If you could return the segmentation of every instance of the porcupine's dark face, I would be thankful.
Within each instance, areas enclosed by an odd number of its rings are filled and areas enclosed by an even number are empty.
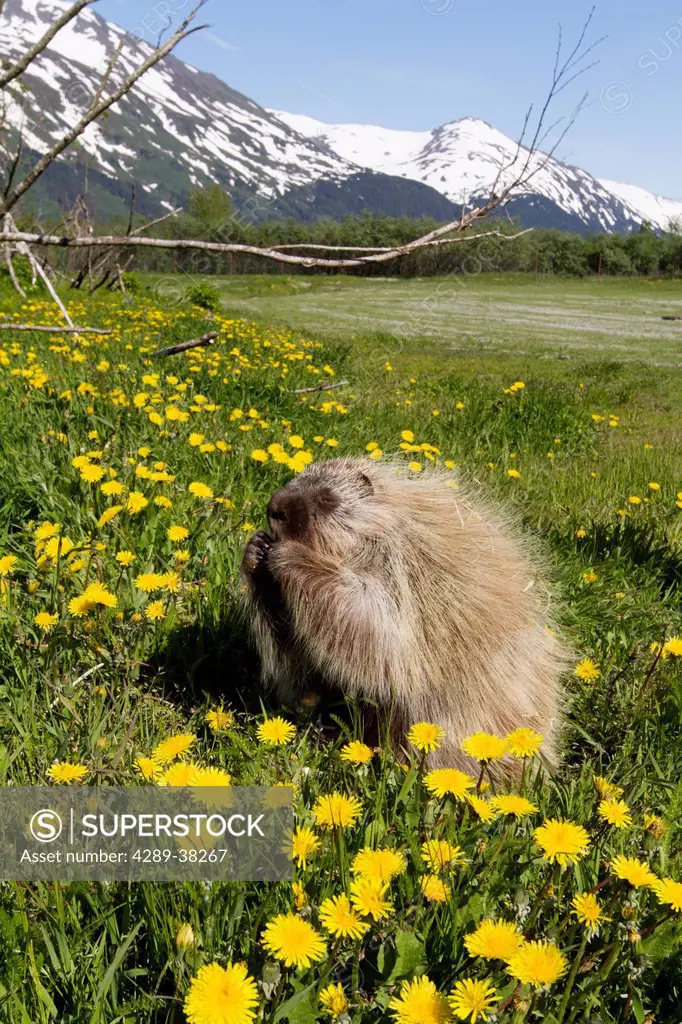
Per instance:
[[[335,520],[340,523],[352,509],[353,503],[366,497],[373,492],[371,484],[365,474],[358,474],[356,479],[339,478],[332,479],[332,473],[327,472],[324,465],[306,472],[276,492],[270,500],[267,513],[270,532],[275,541],[292,540],[304,541],[321,532]]]
[[[275,493],[270,501],[267,513],[270,532],[276,541],[289,540],[304,540],[322,519],[332,514],[339,505],[339,500],[330,487],[317,484],[313,486],[302,486],[302,481],[295,481]]]

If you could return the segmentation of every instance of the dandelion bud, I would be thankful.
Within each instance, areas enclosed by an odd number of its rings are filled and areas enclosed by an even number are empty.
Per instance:
[[[641,935],[639,931],[634,927],[630,927],[628,930],[628,939],[633,945],[639,943],[641,940]]]
[[[195,936],[192,928],[189,923],[184,923],[179,929],[176,935],[176,945],[179,951],[183,951],[192,947],[195,943]]]
[[[636,912],[636,908],[630,904],[624,904],[621,911],[622,916],[624,920],[628,920],[634,917]]]

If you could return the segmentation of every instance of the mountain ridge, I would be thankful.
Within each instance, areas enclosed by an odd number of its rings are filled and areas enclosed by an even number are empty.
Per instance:
[[[40,216],[52,216],[86,190],[92,213],[100,219],[124,215],[133,182],[138,190],[137,212],[152,215],[186,203],[190,189],[216,182],[230,193],[237,210],[255,209],[254,220],[293,216],[307,222],[323,215],[337,218],[366,210],[381,215],[451,219],[486,194],[501,162],[513,175],[516,144],[487,122],[465,117],[422,133],[358,125],[327,125],[307,116],[266,109],[209,72],[204,72],[171,54],[139,80],[136,87],[86,132],[52,167],[29,195]],[[152,51],[150,47],[86,7],[72,23],[63,28],[20,80],[23,88],[11,88],[15,100],[6,118],[16,137],[21,129],[28,157],[45,152],[80,115],[97,89],[101,73],[120,42],[126,44],[111,80],[116,81]],[[682,219],[682,204],[618,183],[599,182],[585,171],[536,155],[537,172],[530,187],[512,198],[505,210],[527,226],[558,227],[579,232],[636,230],[648,219],[660,230],[669,217]],[[68,0],[6,0],[0,19],[0,55],[11,58],[25,51],[69,5]]]
[[[276,116],[300,132],[325,143],[341,156],[379,171],[407,177],[429,184],[453,201],[468,204],[487,196],[501,164],[509,168],[501,183],[508,182],[527,158],[537,170],[528,187],[516,196],[540,196],[555,203],[566,214],[575,215],[602,230],[614,230],[619,221],[633,221],[631,230],[649,221],[658,230],[666,230],[670,220],[682,220],[682,201],[660,197],[639,187],[596,178],[583,170],[541,153],[534,157],[524,147],[517,158],[517,143],[483,120],[467,116],[448,122],[429,131],[392,129],[360,124],[328,124],[307,116],[272,110]]]

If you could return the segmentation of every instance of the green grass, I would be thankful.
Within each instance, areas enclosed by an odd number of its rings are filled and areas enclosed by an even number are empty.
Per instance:
[[[682,633],[681,372],[676,366],[682,332],[656,318],[680,306],[674,285],[666,283],[497,280],[391,282],[267,277],[219,280],[225,308],[213,321],[197,308],[160,310],[143,295],[127,306],[110,296],[89,304],[67,295],[77,322],[112,327],[110,338],[4,334],[0,343],[0,557],[15,556],[0,593],[0,784],[43,784],[55,759],[85,765],[88,783],[137,785],[134,759],[174,732],[196,732],[195,759],[230,771],[236,784],[292,781],[299,821],[309,825],[315,798],[334,789],[352,792],[364,803],[359,825],[345,833],[345,853],[326,839],[309,869],[297,871],[316,928],[320,901],[340,891],[346,860],[365,844],[402,850],[409,867],[391,886],[393,913],[372,926],[366,943],[329,943],[330,957],[315,969],[298,973],[272,966],[260,941],[265,922],[295,905],[290,885],[261,884],[3,884],[0,893],[0,1019],[21,1022],[181,1023],[181,1000],[201,964],[244,960],[254,978],[273,981],[259,992],[263,1021],[314,1021],[318,990],[329,980],[360,989],[349,1014],[353,1022],[383,1022],[402,982],[425,970],[443,993],[464,977],[490,978],[500,994],[501,1022],[545,1021],[675,1021],[681,995],[682,935],[652,894],[609,880],[608,862],[620,851],[643,858],[659,876],[680,877],[682,658],[657,659],[650,647]],[[292,475],[288,466],[250,456],[299,435],[314,458],[361,452],[373,441],[387,454],[428,462],[424,453],[401,454],[401,434],[410,429],[517,515],[543,548],[556,583],[560,625],[579,658],[592,658],[602,674],[593,684],[569,677],[563,767],[556,779],[527,784],[542,813],[513,822],[500,818],[485,826],[461,803],[426,798],[418,757],[405,774],[386,751],[360,772],[339,760],[339,745],[361,727],[361,713],[342,715],[338,741],[322,743],[316,724],[286,711],[297,727],[295,742],[276,757],[254,735],[263,700],[241,610],[236,576],[246,537],[263,521],[268,496]],[[495,962],[469,959],[463,940],[484,916],[518,920],[528,937],[556,940],[577,972],[531,997]],[[589,855],[563,874],[545,864],[531,835],[544,816],[584,823],[593,838]],[[446,877],[453,894],[443,906],[420,897],[421,842],[434,835],[461,846],[467,861]],[[626,831],[607,828],[597,815],[594,773],[621,785],[635,824]],[[584,930],[569,913],[571,896],[600,884],[609,923],[583,946]],[[151,350],[218,326],[217,346],[163,362],[150,359]],[[437,325],[395,336],[389,330],[438,288]],[[105,583],[118,604],[77,616],[71,602],[94,580]],[[52,322],[56,313],[38,297],[23,305],[5,295],[2,317]],[[180,589],[147,595],[133,584],[139,572],[180,573]],[[238,713],[236,726],[218,734],[208,730],[204,713],[220,703]],[[75,549],[36,546],[36,528],[54,522]],[[333,376],[347,387],[300,397],[292,392]],[[174,934],[190,921],[200,944],[179,953]],[[661,838],[644,829],[644,812],[663,815],[668,827]],[[86,464],[103,467],[102,479],[89,482],[73,459],[90,452]],[[129,491],[144,493],[149,504],[136,514],[126,509]],[[190,536],[178,545],[166,536],[170,525],[186,526]],[[187,489],[194,480],[210,486],[213,498],[195,498]],[[42,610],[59,616],[49,633],[34,621]],[[114,559],[124,549],[137,557],[129,570]],[[123,484],[122,497],[101,491],[111,479]],[[106,524],[99,517],[115,503],[124,508]],[[157,599],[163,603],[158,621],[146,613]],[[271,323],[237,322],[236,313]]]
[[[568,279],[514,275],[473,274],[405,281],[399,278],[361,279],[347,277],[259,275],[251,277],[213,278],[227,308],[239,315],[284,323],[304,330],[358,334],[381,331],[398,338],[401,343],[428,342],[458,356],[481,354],[558,358],[574,361],[597,357],[622,360],[644,360],[657,366],[678,367],[682,350],[682,323],[662,321],[662,315],[682,315],[682,292],[679,281],[610,278]]]

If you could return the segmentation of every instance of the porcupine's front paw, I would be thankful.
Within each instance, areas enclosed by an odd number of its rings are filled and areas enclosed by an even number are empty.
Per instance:
[[[247,573],[253,573],[265,563],[268,554],[274,542],[272,537],[262,531],[258,531],[249,541],[244,552],[243,563],[243,567]]]

